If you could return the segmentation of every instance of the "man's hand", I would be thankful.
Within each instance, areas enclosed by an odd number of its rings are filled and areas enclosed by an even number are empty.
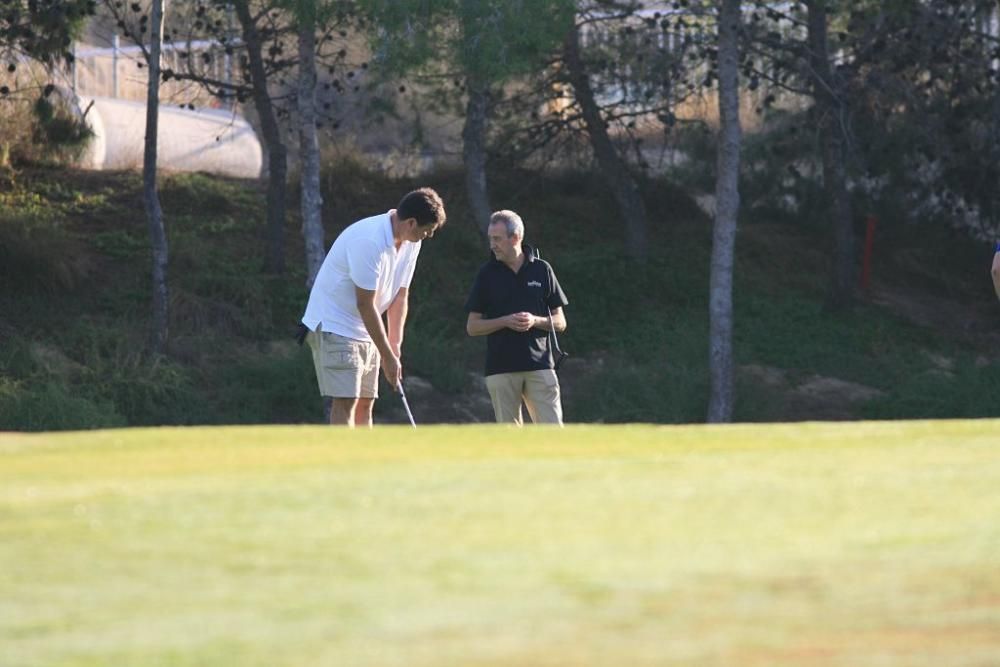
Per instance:
[[[527,312],[519,312],[505,316],[505,325],[514,331],[523,332],[530,330],[535,325],[535,316]]]
[[[394,355],[382,357],[381,362],[382,370],[385,378],[394,391],[398,390],[402,375],[402,369],[400,359]]]

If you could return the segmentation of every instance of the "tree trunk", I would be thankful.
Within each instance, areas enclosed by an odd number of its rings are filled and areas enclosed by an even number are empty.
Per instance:
[[[164,351],[168,335],[168,311],[169,297],[167,280],[168,258],[168,248],[161,207],[156,186],[160,65],[163,19],[163,0],[153,0],[151,9],[150,42],[150,55],[148,65],[148,76],[146,120],[143,167],[143,199],[150,233],[152,252],[152,324],[150,342],[152,351],[157,355]]]
[[[637,185],[626,164],[617,151],[610,137],[580,55],[578,30],[574,27],[567,37],[564,52],[570,83],[580,107],[594,153],[601,171],[611,188],[625,222],[626,250],[629,256],[636,259],[644,259],[647,255],[647,216],[646,209]]]
[[[989,143],[993,165],[1000,165],[1000,88],[994,88],[990,120],[989,125]],[[987,229],[996,229],[1000,221],[998,208],[997,191],[990,189],[988,196],[981,199],[982,203],[983,217],[987,224]],[[1000,10],[998,10],[996,20],[1000,21]],[[993,20],[992,14],[987,20]]]
[[[320,190],[320,153],[316,122],[315,12],[311,0],[304,0],[300,2],[299,49],[300,67],[298,97],[301,178],[300,191],[300,202],[307,268],[306,287],[311,288],[325,256],[325,241],[322,220],[322,196]]]
[[[832,274],[828,305],[837,311],[848,308],[854,303],[856,283],[856,245],[850,197],[847,186],[847,158],[846,101],[830,68],[827,12],[824,0],[808,0],[808,38],[815,100],[821,138],[824,186],[829,202],[834,241]]]
[[[731,422],[734,404],[734,378],[732,341],[733,321],[733,307],[732,294],[734,255],[740,197],[738,186],[741,144],[741,130],[739,112],[739,50],[740,0],[722,0],[718,28],[719,113],[720,121],[717,162],[716,202],[710,275],[709,311],[710,319],[709,357],[710,377],[710,393],[707,421],[711,423]]]
[[[240,0],[233,4],[242,29],[242,36],[247,48],[254,104],[261,123],[261,135],[267,155],[268,170],[267,203],[267,233],[266,270],[272,273],[281,273],[285,270],[284,251],[284,234],[286,201],[287,153],[269,94],[262,53],[262,43],[247,0]]]
[[[843,310],[851,307],[855,300],[857,277],[857,243],[853,226],[853,215],[849,192],[847,187],[846,160],[846,147],[838,129],[835,127],[825,130],[823,158],[824,183],[831,199],[831,210],[834,239],[834,260],[828,305],[835,310]],[[840,118],[834,118],[829,121],[839,126]]]
[[[486,170],[486,131],[488,100],[488,91],[485,85],[474,81],[470,78],[468,85],[469,95],[464,126],[462,132],[466,190],[476,227],[482,237],[486,238],[491,209],[488,194]]]

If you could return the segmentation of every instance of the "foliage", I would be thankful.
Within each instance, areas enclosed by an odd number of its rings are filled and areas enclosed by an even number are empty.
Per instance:
[[[864,407],[863,414],[866,419],[930,419],[985,418],[997,416],[996,397],[1000,391],[1000,363],[977,363],[974,359],[962,358],[953,369],[930,368],[898,377],[898,384],[890,395],[875,400]]]
[[[996,18],[996,3],[979,0],[969,2],[899,0],[891,3],[857,2],[828,2],[831,48],[838,52],[829,88],[844,114],[835,123],[849,146],[847,165],[856,196],[866,199],[865,210],[881,212],[886,219],[910,218],[915,221],[944,218],[991,238],[1000,224],[996,166],[1000,143],[998,104],[1000,73],[994,66],[1000,51],[1000,39],[989,30]],[[816,79],[805,58],[809,52],[804,35],[808,3],[755,3],[748,33],[744,73],[752,90],[762,85],[767,93],[757,110],[771,121],[768,110],[801,96],[813,97]],[[820,120],[814,107],[785,127],[808,137]]]
[[[207,219],[211,223],[218,218],[236,215],[256,205],[256,195],[247,189],[244,181],[228,180],[204,173],[177,173],[170,174],[164,178],[159,192],[162,204],[172,215],[183,216],[196,215]],[[244,226],[251,227],[255,221],[243,219]]]
[[[20,95],[0,101],[0,167],[8,167],[28,163],[41,163],[68,164],[78,157],[93,134],[83,119],[72,109],[72,105],[61,90],[51,85],[41,86],[36,97],[33,91],[22,90]],[[36,65],[33,69],[41,69]]]
[[[713,45],[714,13],[708,2],[659,3],[636,0],[589,0],[578,3],[574,28],[580,33],[581,60],[603,119],[624,161],[642,171],[652,168],[651,155],[672,138],[676,129],[691,119],[690,107],[702,104],[715,79],[712,61],[716,51]],[[498,152],[516,160],[555,147],[554,153],[564,160],[586,135],[581,106],[569,83],[565,49],[554,51],[549,64],[498,105],[501,138],[496,142]]]
[[[96,0],[5,0],[0,15],[0,58],[8,64],[8,71],[14,71],[21,57],[37,61],[50,66],[58,61],[72,62],[71,41],[86,19],[95,13]]]
[[[29,169],[4,194],[0,233],[10,236],[30,232],[20,249],[73,243],[57,253],[37,253],[48,262],[29,273],[52,283],[31,286],[26,269],[0,288],[0,374],[5,380],[0,406],[7,428],[83,428],[127,424],[318,422],[321,414],[308,351],[291,345],[291,332],[304,307],[303,270],[281,277],[262,275],[258,261],[261,196],[250,184],[204,175],[177,175],[164,179],[163,196],[178,213],[171,222],[174,269],[173,342],[165,358],[148,358],[142,338],[148,311],[148,246],[135,213],[141,184],[135,176]],[[696,422],[704,420],[707,391],[707,275],[711,225],[683,191],[654,178],[643,184],[654,219],[651,258],[642,267],[622,257],[622,241],[608,231],[615,204],[589,173],[553,173],[498,171],[494,184],[497,201],[516,208],[526,221],[527,239],[552,263],[569,298],[567,331],[559,340],[572,355],[563,374],[569,419],[593,421]],[[853,413],[880,417],[996,414],[986,401],[972,398],[991,391],[992,365],[977,365],[966,342],[904,321],[871,304],[849,315],[835,315],[822,308],[823,274],[828,258],[822,230],[813,224],[759,220],[739,233],[735,282],[735,350],[738,367],[754,364],[779,370],[793,379],[814,376],[838,378],[883,391],[885,396]],[[428,184],[443,193],[451,222],[423,248],[413,287],[404,354],[407,373],[430,380],[439,400],[447,402],[478,388],[485,341],[465,335],[463,304],[475,273],[488,253],[472,226],[455,223],[468,215],[460,171],[443,171],[416,181],[370,173],[358,161],[329,162],[323,179],[325,200],[339,202],[326,213],[329,240],[350,222],[389,208],[414,185]],[[966,239],[931,233],[931,228],[886,236],[879,276],[960,303],[988,290],[983,272],[988,260]],[[782,392],[769,393],[744,377],[735,410],[739,420],[783,419]],[[52,262],[89,257],[90,269],[69,283],[53,280]],[[934,356],[955,359],[954,379],[936,379]],[[60,413],[42,410],[50,400],[65,404]]]
[[[33,106],[35,125],[33,137],[35,143],[45,148],[48,155],[55,156],[58,162],[68,163],[78,158],[94,135],[84,119],[73,112],[71,104],[60,95],[55,96],[51,95],[51,89],[46,89]]]
[[[55,85],[46,80],[59,63],[72,64],[71,43],[85,21],[95,13],[96,0],[8,0],[0,5],[0,61],[5,70],[0,79],[0,168],[16,160],[61,157],[61,149],[68,149],[70,155],[90,137],[84,123],[66,110],[64,104],[52,102],[51,98]],[[50,152],[49,147],[55,147],[55,156]]]
[[[143,331],[138,329],[124,331],[103,322],[83,322],[74,328],[75,337],[72,352],[81,362],[83,369],[73,380],[73,384],[80,395],[111,403],[130,425],[182,424],[203,423],[210,416],[195,387],[196,369],[184,366],[169,358],[147,355],[141,342]]]
[[[996,3],[978,1],[957,4],[939,1],[919,10],[913,7],[888,13],[886,39],[878,83],[873,89],[872,123],[860,140],[871,146],[873,173],[890,175],[881,198],[906,201],[918,215],[930,217],[946,212],[991,240],[1000,228],[1000,198],[997,187],[1000,177],[997,165],[1000,148],[1000,74],[995,65],[1000,52],[1000,40],[988,27],[997,19]]]
[[[92,258],[80,241],[68,233],[64,222],[50,217],[50,212],[41,207],[43,201],[0,194],[0,280],[7,289],[15,289],[27,294],[34,294],[64,290],[76,290],[84,284],[94,270]],[[26,209],[18,210],[22,203],[27,204]],[[32,204],[40,209],[32,212]]]
[[[591,352],[578,359],[570,358],[562,375],[578,377],[565,408],[567,422],[629,423],[634,422],[681,423],[698,422],[704,420],[708,394],[707,349],[705,345],[707,321],[682,316],[673,318],[673,326],[668,325],[655,340],[648,335],[653,331],[650,325],[636,327],[636,332],[641,338],[607,353]]]
[[[487,0],[471,2],[467,0],[405,0],[364,0],[360,5],[377,29],[368,32],[370,46],[379,79],[388,83],[402,78],[416,85],[398,87],[405,93],[406,110],[396,112],[397,116],[415,116],[413,131],[414,143],[419,145],[426,140],[421,118],[427,113],[463,118],[467,129],[481,127],[483,132],[493,132],[493,120],[500,108],[511,103],[511,97],[530,107],[539,98],[524,81],[547,69],[573,24],[575,3],[568,0]],[[478,112],[468,116],[465,104],[476,99]],[[506,111],[508,125],[512,114]]]
[[[56,382],[44,382],[36,386],[27,386],[0,375],[0,430],[33,431],[72,430],[122,427],[128,425],[127,420],[117,412],[112,401],[94,400],[75,394],[69,386]]]
[[[529,1],[489,0],[474,2],[459,0],[443,0],[403,2],[392,0],[365,0],[362,4],[383,32],[372,35],[375,58],[391,72],[412,72],[424,67],[430,74],[446,77],[445,90],[451,85],[450,77],[468,78],[489,85],[504,82],[514,77],[535,71],[559,45],[572,24],[574,3],[564,0]]]
[[[270,424],[279,423],[314,423],[322,421],[322,402],[317,392],[311,355],[306,347],[298,348],[289,336],[287,340],[274,343],[269,349],[260,349],[257,354],[243,355],[224,365],[217,380],[218,414],[226,416],[220,423]]]
[[[367,80],[369,65],[365,53],[358,51],[351,38],[366,27],[357,20],[354,3],[343,0],[326,0],[320,3],[291,0],[242,0],[249,10],[251,25],[240,25],[235,19],[232,3],[214,1],[171,4],[165,16],[164,49],[180,51],[179,67],[162,69],[162,81],[191,82],[189,108],[194,108],[195,92],[205,90],[224,105],[257,103],[256,93],[261,93],[274,110],[279,120],[294,128],[296,109],[294,90],[297,79],[298,53],[294,47],[297,25],[296,13],[302,8],[317,9],[317,106],[319,125],[332,133],[348,118],[356,120],[364,116],[365,101],[358,94]],[[144,37],[148,11],[139,3],[126,4],[112,0],[102,0],[103,10],[113,16],[130,41],[145,50]],[[257,91],[251,73],[251,48],[257,48],[267,85],[267,90]],[[251,43],[245,37],[248,30],[255,34],[256,41]],[[226,73],[222,73],[222,63],[231,63]],[[188,44],[200,44],[197,49],[187,48]]]

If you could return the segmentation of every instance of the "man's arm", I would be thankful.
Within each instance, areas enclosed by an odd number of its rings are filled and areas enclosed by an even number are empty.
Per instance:
[[[561,306],[551,310],[551,326],[547,317],[534,316],[534,322],[532,326],[546,331],[550,331],[554,328],[557,333],[561,333],[566,330],[567,324],[565,316]]]
[[[537,316],[526,312],[515,313],[497,318],[491,319],[484,319],[481,313],[470,312],[467,321],[467,333],[471,336],[487,335],[506,328],[521,332],[536,328],[547,331],[551,330],[548,317]],[[563,332],[567,325],[565,317],[561,307],[551,310],[552,320],[552,325],[557,333]]]
[[[1000,249],[994,255],[991,271],[993,282],[996,294],[1000,299]]]
[[[367,331],[371,337],[381,356],[382,369],[386,379],[393,388],[397,387],[401,378],[401,367],[398,356],[394,352],[391,346],[381,318],[375,306],[375,291],[365,289],[355,286],[357,308]]]
[[[387,321],[388,331],[387,335],[390,346],[397,358],[401,358],[401,346],[404,335],[405,324],[408,312],[408,288],[401,287],[387,311]]]
[[[487,335],[506,328],[521,332],[530,330],[534,316],[527,312],[515,313],[491,319],[484,319],[482,313],[476,312],[470,312],[467,321],[467,333],[471,336],[478,336]]]

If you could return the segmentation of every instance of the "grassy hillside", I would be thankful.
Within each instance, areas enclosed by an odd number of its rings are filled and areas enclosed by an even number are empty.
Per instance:
[[[151,360],[143,351],[148,323],[149,247],[138,176],[24,168],[0,176],[0,430],[38,430],[128,425],[315,422],[321,414],[308,354],[292,345],[290,333],[306,302],[300,233],[294,211],[288,222],[288,274],[279,277],[263,274],[263,196],[253,184],[196,174],[165,176],[160,183],[170,245],[171,339],[169,355]],[[823,309],[830,243],[818,215],[779,224],[755,216],[744,221],[738,241],[735,298],[739,395],[736,418],[746,421],[818,419],[991,416],[999,414],[1000,370],[995,355],[1000,319],[986,274],[991,250],[936,228],[916,228],[884,220],[876,242],[876,289],[853,313],[833,315]],[[663,181],[645,184],[652,225],[650,260],[642,265],[624,259],[617,210],[598,178],[589,175],[500,172],[491,182],[493,204],[522,212],[531,242],[553,263],[571,301],[563,346],[573,354],[563,374],[567,418],[572,421],[697,422],[704,418],[707,395],[707,300],[710,223],[687,195]],[[389,209],[406,190],[427,182],[446,198],[450,224],[424,248],[415,283],[404,361],[408,375],[428,381],[415,396],[422,422],[490,419],[478,378],[485,342],[465,337],[462,307],[476,269],[488,254],[469,221],[460,172],[442,172],[420,181],[390,180],[347,160],[324,173],[328,241],[354,219]],[[380,402],[376,419],[388,423],[404,418],[392,400]]]
[[[573,426],[522,442],[497,426],[392,427],[366,432],[335,432],[323,427],[137,429],[58,434],[0,434],[0,664],[9,667],[116,665],[371,666],[825,665],[843,667],[986,667],[1000,654],[1000,460],[996,455],[1000,420],[709,427]]]

